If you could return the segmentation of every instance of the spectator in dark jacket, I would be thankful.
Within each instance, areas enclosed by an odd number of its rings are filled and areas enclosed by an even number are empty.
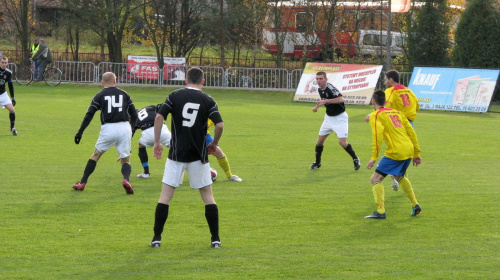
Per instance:
[[[39,70],[38,75],[38,79],[35,80],[37,81],[41,80],[43,79],[43,75],[45,71],[46,66],[53,61],[52,55],[50,50],[43,39],[39,39],[39,46],[38,50],[32,58],[35,62],[36,60],[38,65]]]

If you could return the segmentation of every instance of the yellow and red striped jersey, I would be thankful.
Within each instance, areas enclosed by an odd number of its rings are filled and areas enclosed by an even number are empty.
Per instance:
[[[397,110],[389,108],[380,108],[370,114],[370,124],[372,131],[372,151],[371,160],[377,160],[383,140],[385,142],[387,147],[384,155],[389,158],[395,160],[406,160],[412,158],[416,158],[420,157],[420,150],[417,136],[412,126],[403,113]]]
[[[386,100],[385,107],[395,109],[403,113],[406,118],[413,122],[420,108],[418,103],[418,99],[412,91],[406,87],[402,85],[398,85],[386,89],[385,94]]]

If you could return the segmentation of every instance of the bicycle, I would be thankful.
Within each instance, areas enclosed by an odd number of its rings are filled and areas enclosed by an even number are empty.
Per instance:
[[[24,66],[19,68],[16,72],[16,80],[18,84],[23,85],[27,85],[31,83],[34,79],[35,73],[39,72],[34,66],[34,62],[30,60],[29,66]],[[56,86],[60,84],[62,79],[62,72],[60,69],[53,67],[48,67],[45,71],[42,77],[46,84],[50,86]]]

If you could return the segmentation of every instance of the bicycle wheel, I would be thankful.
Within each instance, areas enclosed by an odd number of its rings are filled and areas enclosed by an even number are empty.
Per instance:
[[[44,73],[43,77],[45,81],[46,84],[50,86],[56,86],[60,84],[61,82],[62,76],[62,72],[57,68],[48,68]]]
[[[23,85],[27,85],[32,82],[33,78],[33,73],[32,69],[29,68],[31,67],[23,66],[18,69],[16,73],[16,80],[18,84]]]

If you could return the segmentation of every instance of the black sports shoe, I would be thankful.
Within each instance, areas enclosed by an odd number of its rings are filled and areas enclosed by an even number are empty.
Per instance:
[[[219,241],[212,241],[211,243],[211,247],[214,248],[221,248],[221,242]]]
[[[415,207],[412,207],[411,216],[415,216],[419,215],[422,210],[420,206],[419,205],[418,203]]]
[[[161,245],[161,235],[160,237],[156,236],[154,236],[153,239],[150,244],[150,247],[157,248],[159,248]]]
[[[16,129],[14,128],[12,128],[11,131],[13,136],[17,136],[18,134]]]
[[[360,160],[361,159],[357,158],[353,160],[354,165],[354,169],[356,170],[359,170],[360,166]]]
[[[380,214],[379,212],[375,211],[374,213],[368,216],[366,216],[363,218],[370,219],[386,219],[386,213]]]
[[[318,163],[314,162],[310,167],[309,169],[314,170],[312,169],[317,169],[321,167],[321,163]]]

